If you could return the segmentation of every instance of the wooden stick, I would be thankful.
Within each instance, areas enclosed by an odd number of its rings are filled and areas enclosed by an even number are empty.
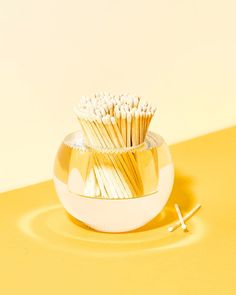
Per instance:
[[[100,170],[100,165],[97,159],[95,154],[94,153],[94,158],[96,165],[94,166],[94,170],[97,178],[98,180],[99,186],[101,190],[102,195],[104,198],[108,198],[108,194],[105,187],[104,182],[105,184],[104,179],[105,181],[104,176],[101,169]]]
[[[181,226],[183,230],[187,230],[187,227],[183,219],[182,214],[180,208],[178,204],[175,204],[175,208],[180,222]]]
[[[84,121],[84,119],[79,119],[79,122],[84,134],[85,138],[86,138],[86,142],[89,143],[89,142],[93,142],[93,138],[91,137],[90,132],[87,132],[86,127]]]
[[[97,153],[97,154],[94,155],[97,157],[99,164],[101,168],[101,171],[103,174],[105,182],[104,182],[106,190],[108,193],[108,197],[111,198],[117,198],[122,197],[120,194],[120,190],[118,184],[117,186],[116,178],[114,173],[114,169],[111,169],[111,163],[108,158],[107,155]]]
[[[143,116],[143,112],[141,110],[139,120],[139,143],[141,144],[143,141],[143,118],[144,120]]]
[[[105,159],[104,154],[102,158],[99,154],[93,154],[96,162],[97,167],[98,165],[97,176],[99,172],[100,177],[103,181],[104,185],[104,187],[109,197],[113,198],[114,197],[120,197],[121,193],[119,191],[119,187],[118,189],[113,185],[113,181],[114,183],[116,182],[111,180],[115,178],[116,180],[116,176],[114,174],[114,170],[108,168],[107,162],[105,162],[106,158]],[[89,120],[85,122],[84,122],[87,128],[86,131],[87,129],[88,134],[90,134],[93,139],[93,142],[94,146],[98,147],[102,145],[101,139],[103,139],[101,137],[97,136],[97,131],[95,127],[94,129],[92,124]]]
[[[119,110],[117,110],[115,114],[115,115],[117,122],[118,127],[121,131],[121,114]]]
[[[131,124],[132,132],[131,130],[132,145],[132,146],[136,146],[137,144],[136,136],[135,123],[135,111],[134,108],[131,112],[132,121]]]
[[[115,198],[117,196],[121,198],[123,197],[126,197],[127,195],[122,182],[120,178],[120,176],[117,170],[118,169],[112,169],[112,166],[116,166],[113,164],[115,164],[112,158],[108,155],[104,154],[103,157],[107,159],[106,164],[105,162],[105,167],[103,167],[105,170],[105,176],[109,178],[108,181],[109,185],[114,186],[116,191],[114,195]],[[98,129],[97,126],[94,121],[92,124],[93,129],[96,134],[96,136],[100,141],[100,143],[103,148],[106,148],[107,146],[105,140],[106,137],[104,137],[100,127]],[[108,173],[106,166],[106,165],[111,166],[110,171],[110,173]],[[110,182],[110,178],[114,178],[115,181],[111,183]],[[101,163],[102,157],[99,157]],[[110,160],[110,164],[109,162]]]
[[[123,109],[121,112],[121,133],[125,144],[126,146],[126,113]]]
[[[117,172],[113,169],[111,169],[111,165],[112,166],[109,162],[109,159],[107,159],[106,155],[100,155],[99,152],[96,156],[101,168],[102,168],[102,173],[103,173],[108,185],[106,190],[109,192],[109,195],[112,199],[112,197],[116,198],[117,197],[121,197],[121,194],[118,186],[113,185],[113,182],[116,184],[117,183],[116,173]],[[102,145],[100,146],[105,147],[103,140],[103,138],[101,137],[99,132],[97,128],[94,128],[94,124],[92,123],[90,123],[91,128],[94,132],[94,136],[95,136],[97,140],[97,144]],[[115,180],[116,180],[116,181],[112,181]]]
[[[87,167],[85,183],[84,188],[84,195],[92,197],[100,197],[101,195],[101,193],[94,170],[94,165],[95,165],[93,157],[91,156],[89,159],[88,167]]]
[[[93,153],[93,157],[95,162],[94,168],[95,174],[97,178],[103,197],[104,197],[108,198],[109,194],[109,190],[108,192],[106,188],[107,186],[108,185],[104,185],[107,183],[108,179],[106,179],[106,174],[105,176],[103,169],[102,171],[101,165],[98,158],[97,159],[96,154]],[[95,146],[99,145],[98,144],[98,141],[96,137],[93,132],[91,127],[89,121],[83,121],[82,123],[85,131],[89,138],[91,143]]]
[[[148,122],[147,124],[148,120],[148,113],[145,113],[145,117],[144,130],[144,141],[145,139],[147,134],[148,126]]]
[[[137,107],[139,103],[140,99],[139,97],[135,96],[134,99],[134,106]]]
[[[123,138],[118,130],[116,122],[114,118],[111,118],[111,122],[114,129],[110,129],[110,134],[109,134],[111,138],[115,138],[118,139],[118,143],[117,140],[114,142],[116,148],[121,148],[125,147],[124,143]],[[118,155],[123,164],[124,167],[127,167],[128,171],[128,176],[132,171],[133,173],[136,178],[138,184],[139,182],[139,178],[137,177],[136,176],[136,171],[134,167],[133,168],[133,163],[132,159],[133,155],[130,157],[131,156],[127,153],[118,154]],[[134,181],[135,187],[137,186],[135,182]],[[134,164],[136,164],[135,161]],[[130,178],[133,179],[133,177]]]
[[[151,122],[153,116],[151,112],[149,112],[147,122],[147,130]]]
[[[139,111],[136,111],[135,114],[135,132],[136,144],[137,146],[140,142],[139,133],[140,128],[139,117]]]
[[[131,145],[131,131],[132,125],[131,127],[132,121],[132,120],[130,112],[128,112],[127,115],[127,136],[126,141],[127,147],[130,147]]]
[[[96,121],[94,123],[99,131],[102,137],[105,144],[106,149],[107,147],[111,147],[112,146],[112,142],[109,137],[107,133],[106,129],[103,124],[102,119],[102,117],[98,117]]]
[[[138,167],[133,154],[131,153],[133,152],[127,152],[122,154],[121,155],[121,156],[124,160],[124,165],[129,164],[130,169],[130,173],[132,170],[133,175],[135,178],[137,182],[139,188],[138,193],[139,195],[142,194],[143,190],[142,180],[139,172]],[[112,135],[117,137],[119,141],[119,146],[117,147],[121,147],[124,148],[125,146],[123,139],[120,133],[116,123],[114,119],[113,120],[111,119],[115,133]]]
[[[120,183],[121,195],[119,196],[124,197],[128,197],[132,196],[132,194],[123,178],[123,176],[119,169],[117,164],[112,155],[109,155],[109,159],[111,160],[113,164],[115,169],[114,170],[116,175],[115,176],[118,183],[119,185]],[[109,147],[113,147],[113,144],[109,134],[106,128],[106,125],[104,125],[101,118],[99,118],[97,119],[101,122],[95,121],[94,124],[95,128],[97,128],[99,135],[98,135],[103,142],[103,146],[104,148]]]
[[[126,176],[126,179],[129,179],[129,182],[134,191],[135,194],[139,194],[139,190],[135,180],[132,176],[131,171],[134,172],[133,169],[128,160],[127,155],[118,153],[116,156],[122,164],[123,169],[125,173],[128,178]],[[120,148],[121,147],[117,141],[116,133],[115,132],[111,126],[113,126],[105,119],[103,120],[106,124],[104,125],[111,140],[114,139],[116,139],[114,143],[113,143],[116,148]],[[122,140],[124,139],[121,136]],[[112,125],[114,126],[116,125],[114,124]],[[120,133],[121,132],[117,133],[120,134]],[[121,168],[121,166],[118,167]],[[116,126],[117,128],[117,125]]]
[[[201,207],[201,204],[199,204],[189,212],[183,217],[183,220],[186,221],[192,217]],[[168,231],[171,232],[172,232],[180,226],[181,226],[181,224],[179,220],[178,222],[177,222],[173,225],[169,227],[168,226]]]

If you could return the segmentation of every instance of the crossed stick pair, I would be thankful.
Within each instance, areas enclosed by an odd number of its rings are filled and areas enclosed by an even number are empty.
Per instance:
[[[182,229],[186,231],[187,229],[187,225],[186,227],[185,221],[186,221],[193,216],[194,213],[200,209],[201,205],[199,204],[183,217],[182,213],[181,212],[180,208],[178,204],[175,204],[175,208],[179,219],[180,220],[173,225],[169,227],[168,226],[168,231],[171,232],[172,232],[180,226],[182,227]]]

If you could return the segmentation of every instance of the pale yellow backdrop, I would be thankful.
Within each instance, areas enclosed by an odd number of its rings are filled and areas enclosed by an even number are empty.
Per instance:
[[[0,190],[6,190],[50,178],[55,153],[60,142],[65,134],[78,128],[71,108],[79,97],[96,91],[129,92],[141,95],[159,108],[152,129],[160,133],[171,143],[236,124],[236,88],[235,84],[236,72],[236,20],[235,16],[236,6],[235,1],[121,1],[60,1],[0,0],[0,129],[1,138],[0,169]]]

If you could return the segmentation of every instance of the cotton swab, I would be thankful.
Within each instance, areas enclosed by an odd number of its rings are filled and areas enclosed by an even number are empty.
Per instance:
[[[180,208],[178,204],[175,204],[175,208],[180,222],[181,226],[183,230],[187,230],[187,227],[183,219],[182,214]]]
[[[191,218],[201,207],[201,204],[199,204],[195,207],[183,217],[184,222]],[[179,220],[178,222],[173,225],[169,227],[168,226],[168,231],[171,232],[172,232],[176,229],[181,226],[181,224]]]

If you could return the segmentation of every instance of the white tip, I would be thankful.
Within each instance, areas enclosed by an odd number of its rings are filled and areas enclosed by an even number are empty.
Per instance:
[[[113,117],[110,118],[112,124],[116,124],[116,119]]]
[[[108,100],[107,105],[109,109],[113,108],[113,104],[110,100],[109,102]]]
[[[136,97],[134,97],[133,102],[136,107],[138,104],[138,98]]]
[[[132,106],[133,104],[133,97],[130,95],[129,95],[127,100],[128,104]]]
[[[101,115],[97,115],[96,118],[96,120],[100,123],[102,123],[102,116]]]
[[[130,107],[127,105],[125,105],[124,108],[125,111],[128,112],[130,111]]]
[[[119,105],[116,104],[114,108],[115,111],[119,111],[120,107],[119,109]]]
[[[123,109],[121,112],[121,115],[122,119],[126,119],[126,113]]]
[[[131,121],[132,117],[130,112],[127,112],[127,120],[130,121]]]
[[[106,124],[107,120],[107,118],[105,117],[101,117],[102,123]]]
[[[155,107],[152,108],[152,113],[154,114],[156,112],[157,108]]]
[[[121,116],[121,114],[119,110],[118,109],[115,113],[117,119],[119,119]]]
[[[182,224],[182,227],[181,225],[182,229],[186,230],[187,228],[186,224]]]
[[[73,109],[75,114],[76,114],[76,116],[81,118],[85,118],[86,116],[85,112],[78,107],[79,106],[75,106]]]
[[[106,112],[102,106],[99,110],[103,117],[104,116],[106,115]]]
[[[137,109],[135,107],[131,109],[131,115],[134,116]]]
[[[137,109],[135,112],[135,117],[139,117],[140,115],[140,113]]]

